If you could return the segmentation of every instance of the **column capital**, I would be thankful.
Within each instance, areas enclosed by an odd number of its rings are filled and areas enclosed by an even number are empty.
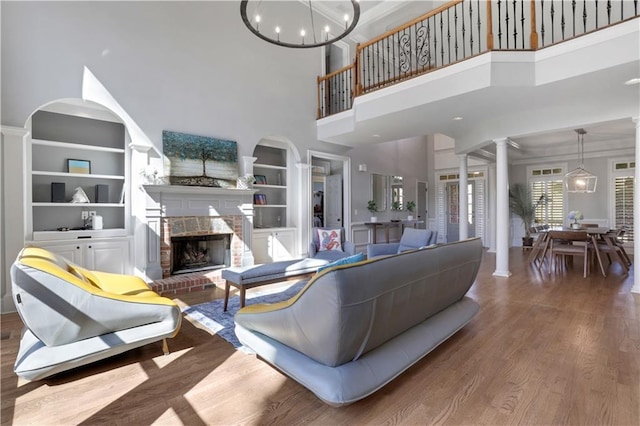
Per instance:
[[[468,158],[468,154],[464,153],[462,154],[456,154],[457,158],[459,158],[461,160],[466,159]]]
[[[502,146],[506,145],[509,139],[506,137],[502,138],[493,139],[493,142],[498,146]]]
[[[635,116],[637,117],[632,117],[632,121],[635,123],[636,127],[636,128],[640,128],[640,116]]]
[[[1,127],[0,125],[0,133],[11,136],[22,137],[28,136],[31,133],[26,129],[21,127],[17,127],[9,126],[2,125]]]

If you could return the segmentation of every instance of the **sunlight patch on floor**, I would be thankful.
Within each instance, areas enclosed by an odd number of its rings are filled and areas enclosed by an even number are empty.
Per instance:
[[[171,351],[171,341],[169,341],[169,350],[171,352],[167,355],[162,354],[158,356],[153,358],[153,362],[155,363],[157,367],[162,368],[166,367],[168,365],[193,349],[194,348],[187,348],[183,350],[174,352]]]

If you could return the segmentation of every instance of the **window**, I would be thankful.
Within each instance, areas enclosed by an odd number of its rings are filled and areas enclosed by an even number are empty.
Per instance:
[[[623,226],[629,227],[621,238],[625,243],[633,243],[634,236],[633,227],[633,202],[635,181],[634,183],[635,162],[613,162],[613,178],[612,180],[614,197],[613,204],[613,227],[619,229]]]
[[[542,166],[533,166],[528,168],[529,181],[531,186],[532,198],[534,203],[543,195],[547,197],[547,202],[536,210],[535,221],[540,224],[547,224],[553,227],[559,227],[563,226],[564,220],[564,186],[563,182],[564,172],[566,165],[546,165]]]
[[[536,223],[547,224],[550,226],[562,226],[564,221],[563,179],[558,180],[533,181],[531,184],[533,202],[537,201],[541,196],[546,195],[547,199],[546,203],[537,209],[535,217]]]

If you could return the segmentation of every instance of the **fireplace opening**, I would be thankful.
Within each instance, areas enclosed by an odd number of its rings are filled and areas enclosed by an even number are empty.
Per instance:
[[[172,264],[171,271],[171,275],[200,271],[218,269],[230,266],[231,262],[230,244],[231,240],[231,234],[218,234],[214,235],[207,235],[189,236],[171,237]]]

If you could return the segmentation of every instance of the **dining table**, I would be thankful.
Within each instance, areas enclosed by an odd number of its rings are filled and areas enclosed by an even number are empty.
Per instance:
[[[545,258],[549,247],[550,240],[549,235],[549,231],[558,230],[580,232],[586,232],[590,241],[593,245],[594,250],[602,275],[606,278],[606,273],[602,261],[602,256],[599,247],[598,242],[604,242],[610,248],[610,252],[616,253],[612,239],[615,231],[607,227],[587,227],[578,229],[560,227],[553,228],[540,232],[534,244],[528,260],[530,264],[540,259],[540,267]]]

